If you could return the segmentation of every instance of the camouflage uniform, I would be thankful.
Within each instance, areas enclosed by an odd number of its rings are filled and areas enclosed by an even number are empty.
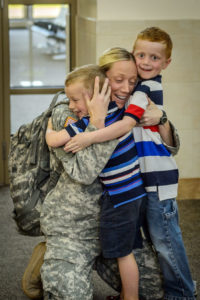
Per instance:
[[[115,289],[120,291],[120,279],[117,267],[116,260],[106,260],[100,256],[99,229],[99,199],[102,193],[101,185],[97,178],[117,144],[117,141],[111,141],[100,144],[95,144],[74,155],[70,153],[66,154],[61,148],[53,149],[51,155],[51,160],[52,168],[61,175],[55,188],[46,196],[43,206],[41,216],[41,227],[46,237],[46,244],[47,248],[44,259],[44,263],[41,269],[41,274],[44,291],[44,299],[63,300],[91,300],[93,297],[92,282],[91,278],[94,265],[100,276]],[[134,251],[139,268],[140,274],[140,289],[141,299],[161,299],[163,295],[162,281],[156,257],[151,247],[145,241],[145,248]],[[73,116],[69,111],[68,106],[63,104],[58,106],[54,111],[52,117],[53,126],[57,130],[62,129],[67,116]],[[96,129],[90,124],[87,129],[89,132]]]
[[[174,144],[173,148],[172,146],[168,146],[164,141],[163,143],[168,150],[170,151],[173,156],[177,154],[179,150],[180,146],[180,141],[179,136],[177,130],[173,124],[172,124],[170,120],[169,123],[171,128],[172,134]]]
[[[56,187],[46,196],[41,213],[41,228],[46,237],[46,243],[47,249],[45,254],[44,263],[41,270],[44,291],[51,295],[52,299],[87,300],[92,299],[93,294],[91,281],[92,269],[95,259],[100,253],[99,232],[98,234],[99,222],[99,199],[102,193],[101,185],[98,179],[98,175],[101,171],[109,159],[117,144],[117,141],[113,141],[94,145],[86,149],[75,155],[65,153],[62,148],[52,150],[51,158],[52,168],[61,174]],[[53,125],[56,130],[63,128],[66,118],[69,114],[68,107],[64,104],[58,106],[53,113],[52,118]],[[88,130],[96,130],[93,126],[89,125]]]

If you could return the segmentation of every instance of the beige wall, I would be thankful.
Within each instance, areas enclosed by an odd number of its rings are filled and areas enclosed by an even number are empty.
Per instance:
[[[148,2],[144,0],[137,1],[133,0],[125,0],[121,1],[111,0],[79,0],[77,21],[78,31],[78,65],[97,62],[98,57],[106,48],[114,46],[121,46],[131,50],[133,42],[138,32],[148,26],[158,26],[164,29],[171,35],[174,45],[172,58],[172,62],[169,66],[163,73],[164,95],[164,102],[169,117],[177,127],[181,138],[181,148],[179,153],[176,157],[180,172],[180,178],[200,178],[200,81],[200,1],[194,0],[189,1],[185,0],[168,1],[152,0]]]
[[[98,20],[158,20],[191,19],[199,19],[200,15],[200,0],[166,0],[153,0],[149,1],[145,0],[97,0],[97,16]]]

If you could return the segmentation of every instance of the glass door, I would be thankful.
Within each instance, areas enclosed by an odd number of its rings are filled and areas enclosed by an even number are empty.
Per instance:
[[[4,14],[3,33],[5,37],[5,41],[3,57],[4,62],[3,71],[4,80],[3,85],[4,94],[1,101],[4,106],[4,115],[5,131],[4,138],[6,147],[2,151],[6,152],[4,160],[6,160],[9,149],[8,144],[10,135],[14,134],[21,125],[32,121],[35,117],[48,108],[54,94],[58,91],[63,89],[66,75],[74,66],[75,60],[72,54],[75,46],[74,26],[75,12],[75,1],[39,1],[25,1],[9,0],[6,6],[4,2]],[[8,182],[7,170],[5,170],[5,177],[4,182]]]
[[[8,5],[9,27],[10,78],[11,98],[10,96],[11,135],[16,132],[20,125],[30,122],[35,116],[39,114],[47,108],[52,96],[48,94],[37,94],[44,89],[50,92],[63,89],[64,79],[70,68],[69,22],[69,5],[53,4],[48,4],[20,5]],[[32,90],[30,93],[23,95],[22,91]]]

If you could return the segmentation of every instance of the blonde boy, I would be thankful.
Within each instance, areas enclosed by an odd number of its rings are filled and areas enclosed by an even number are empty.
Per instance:
[[[92,96],[97,97],[102,97],[103,100],[109,102],[110,91],[110,87],[108,87],[108,81],[105,77],[104,73],[100,70],[99,66],[90,64],[89,65],[85,65],[76,69],[70,73],[68,75],[65,81],[65,92],[69,100],[69,107],[72,112],[80,119],[88,115],[88,110],[86,102],[86,97],[92,98]],[[51,118],[49,119],[48,128],[46,132],[46,141],[49,146],[54,147],[58,147],[64,144],[69,141],[71,137],[65,129],[58,131],[52,130]],[[77,120],[68,117],[65,123],[65,127],[77,121]],[[104,127],[104,118],[102,121],[102,127]],[[103,92],[99,95],[99,88]],[[99,121],[97,127],[101,127]],[[107,110],[105,110],[105,115],[106,117]]]

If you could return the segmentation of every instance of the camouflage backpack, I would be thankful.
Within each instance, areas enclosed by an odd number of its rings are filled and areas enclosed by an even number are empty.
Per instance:
[[[15,134],[11,137],[8,164],[10,187],[10,194],[14,204],[13,217],[16,222],[19,232],[25,234],[32,236],[37,236],[42,235],[40,228],[40,209],[46,195],[56,184],[60,175],[54,171],[51,171],[50,166],[50,155],[48,147],[45,140],[45,135],[48,119],[51,115],[52,110],[56,105],[57,98],[64,92],[59,92],[54,97],[48,109],[28,124],[22,125]]]

